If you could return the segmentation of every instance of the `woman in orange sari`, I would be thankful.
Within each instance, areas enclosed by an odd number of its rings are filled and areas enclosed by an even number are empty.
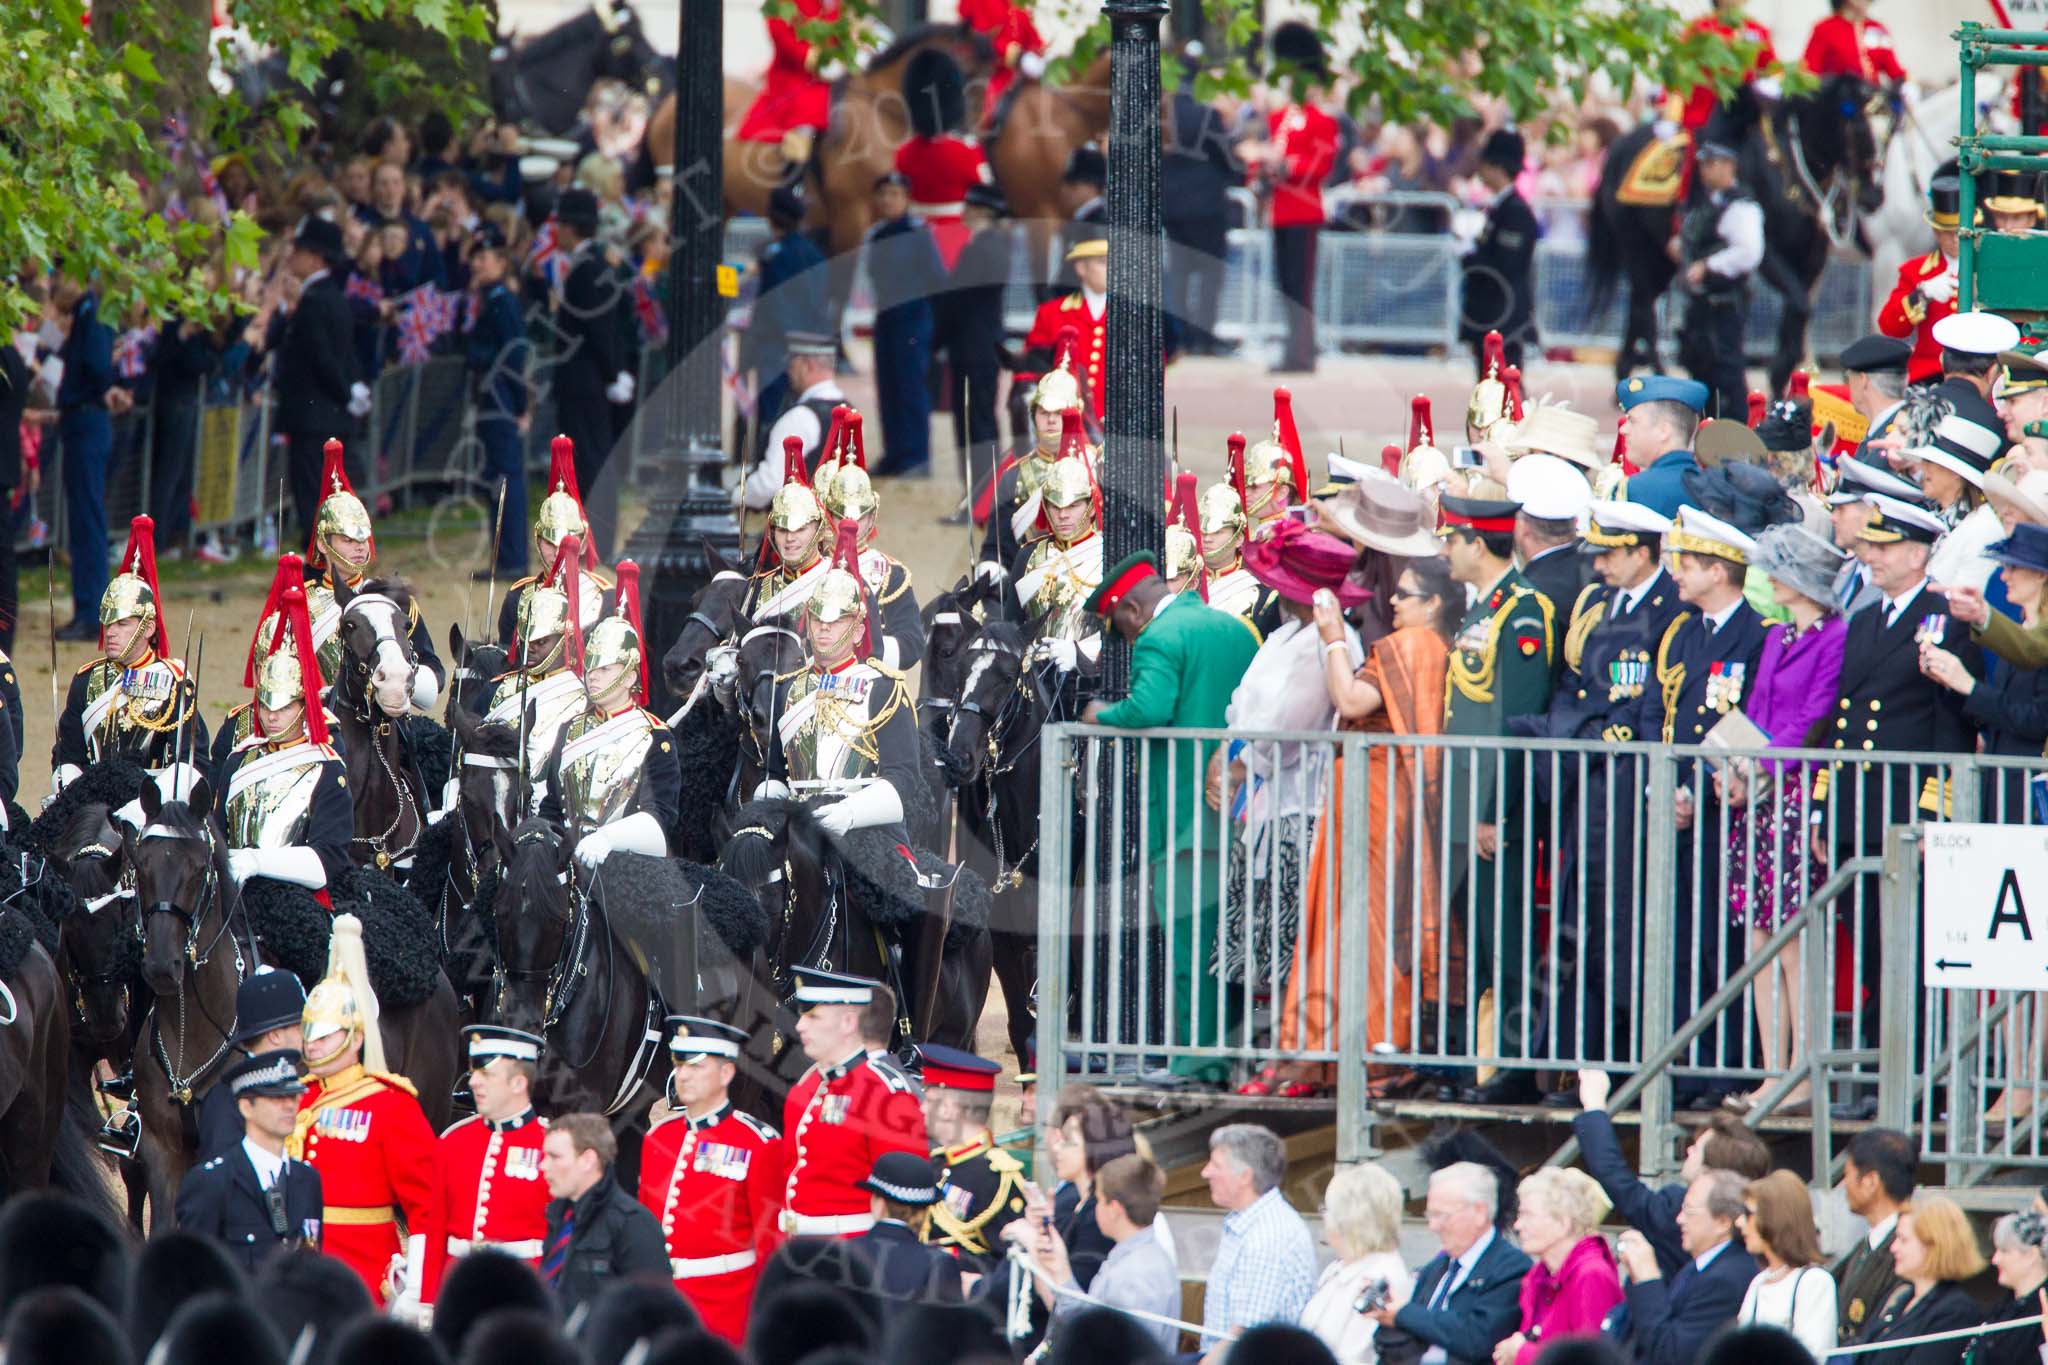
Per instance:
[[[1436,859],[1441,757],[1435,750],[1387,745],[1371,749],[1363,801],[1347,800],[1342,759],[1333,764],[1330,803],[1318,826],[1304,883],[1304,902],[1296,956],[1281,1014],[1279,1048],[1282,1054],[1336,1049],[1343,820],[1368,819],[1365,913],[1367,937],[1367,1043],[1405,1051],[1414,1046],[1412,963],[1420,967],[1424,1001],[1439,1000],[1440,920]],[[1326,680],[1343,729],[1398,735],[1434,735],[1441,731],[1448,642],[1465,604],[1442,559],[1407,559],[1393,596],[1393,631],[1372,644],[1365,663],[1354,676],[1337,650],[1325,651]],[[1327,1067],[1292,1061],[1275,1070],[1275,1093],[1293,1098],[1316,1092]],[[1324,639],[1342,642],[1342,620],[1333,601],[1316,605],[1317,625]]]

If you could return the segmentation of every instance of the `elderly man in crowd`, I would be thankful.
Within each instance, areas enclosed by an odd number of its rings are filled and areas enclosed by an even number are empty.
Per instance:
[[[1256,1124],[1231,1124],[1218,1128],[1210,1137],[1209,1158],[1202,1171],[1214,1203],[1227,1211],[1205,1298],[1201,1342],[1205,1362],[1219,1360],[1224,1353],[1216,1349],[1244,1330],[1265,1323],[1295,1323],[1312,1295],[1319,1274],[1314,1244],[1308,1225],[1279,1192],[1287,1161],[1282,1140],[1271,1130]]]
[[[1379,1347],[1383,1355],[1395,1346],[1389,1327],[1424,1343],[1423,1365],[1489,1365],[1495,1347],[1516,1330],[1520,1320],[1521,1282],[1532,1265],[1530,1258],[1498,1235],[1499,1187],[1495,1172],[1474,1162],[1457,1162],[1436,1171],[1430,1180],[1425,1209],[1427,1223],[1443,1249],[1417,1273],[1413,1295],[1404,1304],[1380,1308],[1367,1315],[1380,1322]]]
[[[1627,1339],[1638,1365],[1692,1365],[1709,1339],[1734,1320],[1758,1268],[1754,1258],[1737,1239],[1737,1224],[1745,1215],[1744,1191],[1749,1180],[1734,1171],[1704,1171],[1691,1182],[1676,1218],[1687,1260],[1668,1280],[1659,1264],[1656,1250],[1642,1232],[1632,1229],[1619,1239],[1619,1256],[1628,1279],[1626,1291]]]

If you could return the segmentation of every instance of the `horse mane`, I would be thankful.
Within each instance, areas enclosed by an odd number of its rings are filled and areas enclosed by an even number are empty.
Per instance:
[[[535,815],[522,820],[513,832],[513,855],[502,872],[502,888],[529,902],[547,903],[562,896],[562,887],[558,879],[562,833],[555,823]],[[544,860],[540,852],[526,851],[539,845],[546,855]]]
[[[503,722],[486,721],[464,708],[458,707],[453,718],[455,731],[460,737],[465,750],[482,756],[510,758],[518,755],[518,735],[513,727]]]
[[[960,42],[967,45],[978,63],[993,60],[993,47],[988,39],[965,24],[933,21],[919,24],[901,33],[863,64],[863,73],[872,76],[894,63],[904,60],[917,48],[936,41]]]
[[[780,870],[782,859],[780,849],[785,840],[794,837],[798,820],[814,824],[799,802],[788,798],[765,798],[743,804],[734,815],[732,822],[734,833],[719,857],[718,869],[750,889],[764,885]]]
[[[388,598],[396,604],[402,617],[410,622],[412,618],[415,601],[415,593],[404,580],[396,577],[379,577],[365,580],[356,590],[352,597],[359,597],[366,594],[377,594]]]

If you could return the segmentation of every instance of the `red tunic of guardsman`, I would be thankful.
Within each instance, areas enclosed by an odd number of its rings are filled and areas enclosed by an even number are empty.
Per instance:
[[[1960,183],[1954,176],[1939,176],[1929,185],[1929,207],[1925,215],[1936,236],[1936,249],[1901,265],[1896,283],[1877,314],[1877,327],[1881,334],[1914,342],[1907,375],[1909,384],[1937,382],[1941,376],[1941,346],[1933,339],[1936,325],[1954,312],[1959,269],[1954,255],[1960,223]]]
[[[745,115],[735,135],[739,141],[781,143],[791,132],[821,130],[828,123],[830,104],[830,84],[817,74],[819,50],[799,32],[799,26],[813,22],[838,20],[840,10],[839,0],[791,0],[794,17],[769,16],[766,21],[772,58],[761,91]]]
[[[1747,84],[1772,74],[1779,64],[1769,29],[1755,20],[1739,14],[1740,4],[1723,6],[1718,3],[1716,12],[1698,18],[1688,27],[1688,33],[1699,32],[1711,35],[1724,46],[1732,47],[1738,43],[1755,46],[1755,53],[1749,69],[1744,75],[1742,83]],[[1681,121],[1684,127],[1695,134],[1706,125],[1719,106],[1719,98],[1712,84],[1702,83],[1691,91],[1684,105]]]
[[[774,1127],[734,1109],[727,1094],[747,1032],[713,1020],[674,1015],[667,1022],[674,1067],[673,1096],[680,1108],[650,1130],[642,1147],[639,1198],[662,1223],[676,1289],[693,1304],[707,1328],[735,1344],[744,1341],[759,1266],[776,1243],[785,1176],[784,1146]]]
[[[1034,24],[1028,6],[1009,0],[961,0],[958,10],[960,20],[989,41],[997,64],[988,78],[984,98],[983,126],[988,127],[1008,90],[1020,77],[1035,79],[1043,72],[1045,43]]]
[[[314,1075],[300,1107],[297,1131],[288,1143],[288,1153],[320,1173],[324,1202],[323,1250],[353,1268],[381,1307],[392,1261],[404,1247],[412,1273],[420,1269],[434,1194],[437,1144],[409,1081],[386,1072],[358,919],[346,914],[334,919],[328,974],[308,995],[303,1018],[305,1057]],[[401,1243],[399,1220],[403,1220],[409,1238]]]
[[[869,1058],[860,1031],[861,1014],[873,1000],[874,981],[838,973],[799,969],[794,1003],[800,1011],[799,1036],[814,1064],[791,1090],[785,1105],[784,1142],[790,1160],[779,1227],[788,1236],[857,1236],[873,1225],[868,1192],[858,1184],[869,1177],[878,1154],[901,1150],[923,1159],[929,1148],[921,1103],[902,1074]]]
[[[971,236],[963,221],[964,197],[970,188],[991,178],[981,149],[962,132],[965,115],[964,79],[957,63],[943,49],[927,48],[912,55],[903,74],[902,90],[913,135],[897,149],[893,168],[907,180],[912,210],[925,221],[946,270],[951,271]]]
[[[1057,345],[1064,330],[1072,329],[1076,337],[1072,368],[1075,376],[1083,381],[1091,413],[1098,427],[1104,417],[1104,390],[1106,370],[1106,294],[1099,295],[1084,286],[1083,290],[1050,299],[1039,306],[1024,344],[1030,349],[1051,352]],[[1067,253],[1068,260],[1107,259],[1107,240],[1094,238],[1077,242]]]
[[[472,1025],[465,1029],[471,1073],[484,1072],[489,1079],[472,1087],[482,1111],[449,1127],[438,1140],[438,1175],[432,1215],[426,1231],[420,1302],[432,1304],[451,1263],[477,1250],[491,1248],[538,1266],[542,1254],[549,1191],[542,1172],[542,1151],[548,1124],[530,1105],[531,1071],[538,1064],[542,1043],[536,1035],[498,1025]],[[524,1077],[525,1085],[514,1087],[513,1073]]]

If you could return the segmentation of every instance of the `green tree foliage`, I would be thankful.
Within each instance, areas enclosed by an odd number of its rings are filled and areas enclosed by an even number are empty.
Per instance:
[[[348,51],[372,81],[419,72],[415,58],[365,43],[364,34],[399,27],[428,35],[449,53],[483,48],[490,40],[489,10],[477,0],[234,0],[234,18],[259,50],[273,47],[287,59],[287,88],[251,109],[239,93],[220,94],[208,75],[233,77],[240,57],[226,38],[209,32],[205,0],[97,0],[88,27],[82,0],[0,4],[0,50],[8,54],[0,90],[0,315],[17,319],[29,303],[18,280],[61,265],[69,275],[96,280],[113,311],[141,301],[153,315],[210,316],[232,305],[210,264],[222,255],[230,266],[256,265],[262,231],[240,212],[221,224],[167,221],[161,210],[202,147],[213,153],[293,147],[314,121],[303,101],[336,51]],[[188,153],[174,166],[165,129],[175,122]],[[459,86],[441,92],[461,111],[472,92]]]

